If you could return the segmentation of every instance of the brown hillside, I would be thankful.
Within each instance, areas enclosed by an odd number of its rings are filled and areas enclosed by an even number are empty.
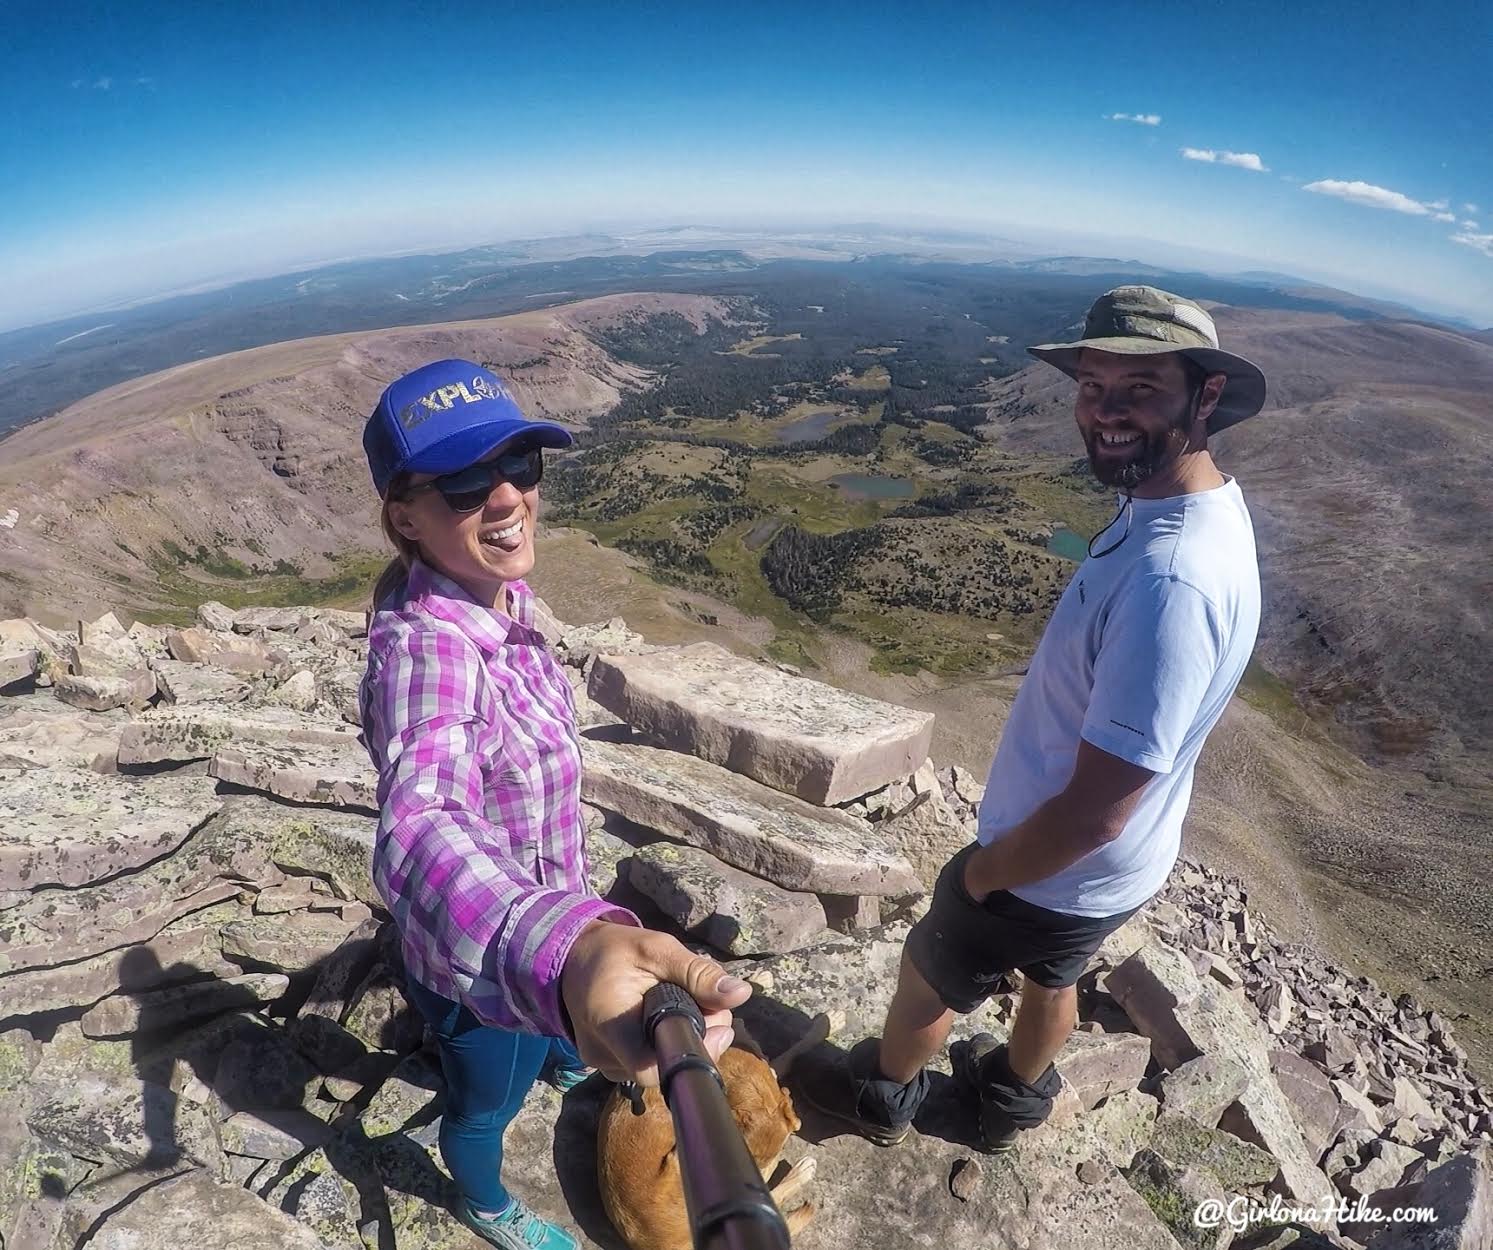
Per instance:
[[[0,518],[15,510],[14,527],[0,529],[0,616],[24,613],[44,617],[114,606],[165,611],[214,593],[213,584],[279,569],[282,594],[351,569],[348,555],[376,543],[373,502],[360,442],[362,423],[384,385],[409,368],[442,356],[470,357],[499,367],[530,414],[580,424],[613,405],[623,390],[643,383],[647,374],[611,357],[591,335],[636,311],[681,313],[703,329],[708,319],[727,316],[724,305],[708,297],[648,294],[603,297],[555,309],[487,320],[331,336],[268,346],[189,364],[107,389],[9,437],[0,447]]]

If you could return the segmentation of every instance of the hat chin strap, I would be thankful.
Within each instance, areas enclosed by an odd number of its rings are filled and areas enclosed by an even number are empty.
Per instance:
[[[1111,553],[1124,543],[1129,536],[1133,514],[1133,497],[1131,488],[1126,488],[1125,497],[1112,520],[1089,540],[1087,551],[1091,558],[1101,558]],[[1118,522],[1123,515],[1126,521],[1125,527],[1119,538],[1101,551],[1095,552],[1094,546],[1098,539]]]

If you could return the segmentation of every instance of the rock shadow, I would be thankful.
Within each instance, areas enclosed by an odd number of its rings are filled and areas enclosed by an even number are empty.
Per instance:
[[[968,1091],[948,1075],[929,1069],[930,1091],[912,1124],[917,1133],[970,1149],[978,1149],[979,1134],[975,1105]],[[841,1135],[855,1135],[854,1129],[811,1106],[802,1093],[803,1082],[814,1078],[828,1063],[845,1064],[849,1050],[839,1043],[844,1039],[832,1039],[818,1045],[800,1059],[783,1082],[794,1096],[794,1106],[802,1124],[796,1136],[814,1146]],[[749,1001],[735,1012],[769,1059],[781,1054],[809,1032],[813,1017],[756,989]]]

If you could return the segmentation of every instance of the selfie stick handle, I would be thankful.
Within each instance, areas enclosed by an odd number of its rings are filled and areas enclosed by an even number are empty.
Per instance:
[[[661,1090],[672,1117],[683,1186],[695,1250],[789,1250],[789,1231],[767,1188],[730,1109],[720,1074],[703,1047],[705,1024],[698,1005],[686,989],[663,982],[649,990],[643,1000],[644,1034],[657,1053]]]

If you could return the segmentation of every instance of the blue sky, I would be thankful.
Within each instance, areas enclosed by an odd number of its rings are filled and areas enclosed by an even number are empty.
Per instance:
[[[1237,257],[1239,266],[1302,272],[1493,325],[1493,5],[1463,5],[1122,3],[731,6],[619,4],[150,3],[124,5],[4,4],[0,71],[0,328],[39,322],[107,303],[351,256],[635,224],[873,221],[984,227],[1017,238],[1023,226],[1139,239]]]

